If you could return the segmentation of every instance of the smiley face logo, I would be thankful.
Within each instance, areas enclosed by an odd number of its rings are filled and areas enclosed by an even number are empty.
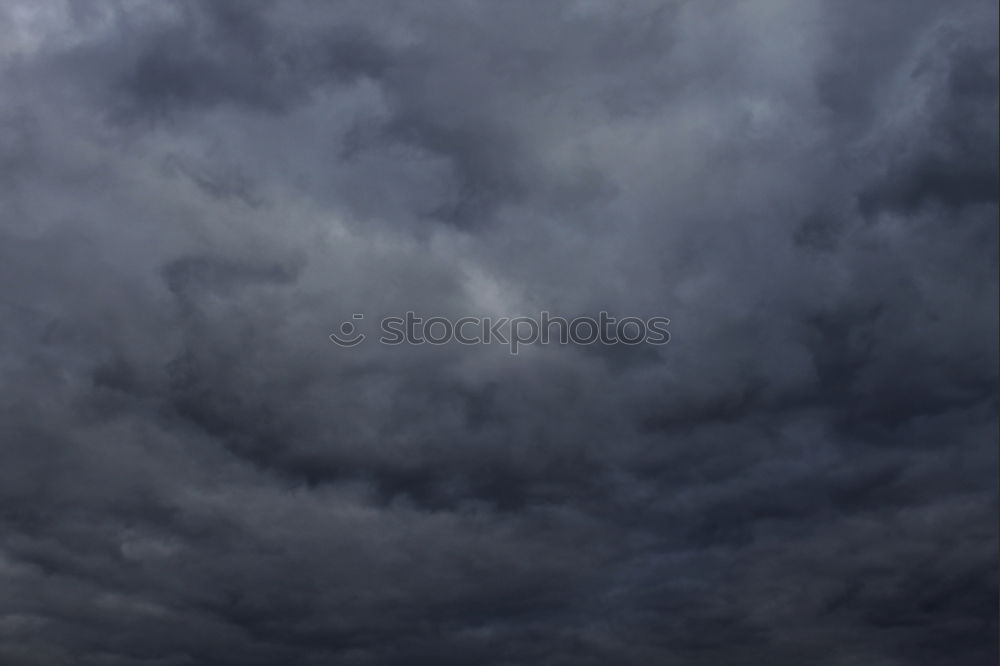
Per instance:
[[[329,339],[336,344],[343,347],[352,347],[357,345],[364,341],[367,336],[365,334],[357,332],[355,324],[349,320],[341,323],[339,328],[339,332],[334,332],[329,335]],[[358,320],[363,319],[365,315],[355,313],[351,319]]]

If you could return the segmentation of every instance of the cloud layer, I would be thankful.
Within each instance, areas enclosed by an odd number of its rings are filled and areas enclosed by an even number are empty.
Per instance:
[[[831,666],[989,663],[997,642],[998,129],[997,8],[993,2],[758,0],[742,2],[132,2],[11,0],[0,9],[0,378],[0,662],[17,666],[487,665],[754,664]],[[411,310],[438,316],[556,314],[671,317],[667,347],[532,347],[512,357],[501,347],[332,346],[326,335],[357,312],[371,320]]]

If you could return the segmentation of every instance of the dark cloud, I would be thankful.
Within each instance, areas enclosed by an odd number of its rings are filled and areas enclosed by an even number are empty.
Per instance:
[[[197,2],[86,3],[9,3],[0,13],[0,201],[0,377],[0,663],[17,665],[413,665],[985,664],[995,657],[997,630],[998,131],[996,7],[989,3],[766,1],[728,5],[688,2],[427,3]],[[379,318],[412,310],[427,315],[670,316],[671,344],[660,347],[531,347],[512,357],[503,346],[334,346],[326,336],[358,312],[371,334]]]

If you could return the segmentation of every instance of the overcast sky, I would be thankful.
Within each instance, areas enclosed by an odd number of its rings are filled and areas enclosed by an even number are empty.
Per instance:
[[[994,0],[465,1],[2,0],[0,25],[0,663],[11,666],[977,666],[995,662],[997,641],[998,11]],[[327,336],[358,312],[366,325],[411,310],[424,315],[669,316],[669,345],[533,346],[512,357],[504,346],[334,346]]]

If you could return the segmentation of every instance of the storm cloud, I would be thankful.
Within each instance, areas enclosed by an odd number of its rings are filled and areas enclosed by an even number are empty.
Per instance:
[[[997,5],[987,0],[850,0],[417,2],[8,0],[0,12],[0,663],[13,666],[508,665],[981,665],[995,660],[998,635],[998,65]],[[531,346],[514,357],[502,346],[335,346],[327,336],[352,315],[505,316],[539,313],[671,318],[667,346]]]

